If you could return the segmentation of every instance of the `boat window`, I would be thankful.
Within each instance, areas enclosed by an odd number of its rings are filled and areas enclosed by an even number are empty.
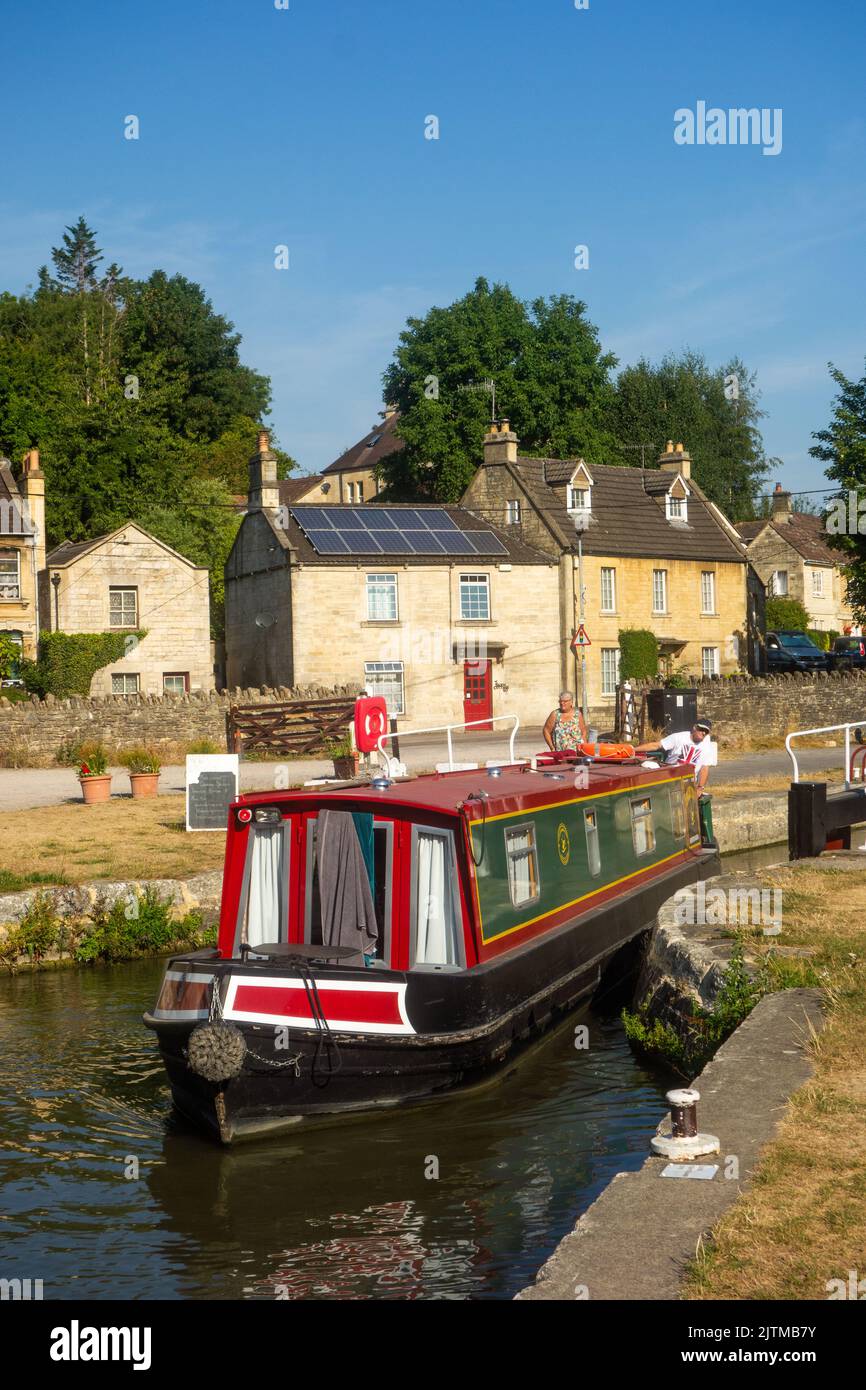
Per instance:
[[[540,891],[534,824],[528,823],[521,826],[505,830],[505,838],[509,885],[511,900],[515,908],[539,899]]]
[[[250,829],[246,899],[242,939],[252,946],[266,942],[285,941],[287,937],[288,867],[288,844],[284,824],[274,825],[256,825]]]
[[[415,827],[414,858],[415,869],[413,889],[414,948],[412,961],[416,965],[460,965],[462,960],[461,917],[456,885],[457,881],[452,832],[428,828]]]
[[[646,854],[655,849],[656,842],[653,819],[652,803],[651,798],[647,797],[631,801],[632,832],[635,854],[639,856]]]
[[[596,808],[584,809],[584,818],[587,850],[588,868],[591,876],[598,876],[601,870],[601,859],[597,812]]]
[[[390,963],[391,949],[391,898],[393,843],[393,823],[373,821],[372,895],[377,929],[377,939],[374,950],[368,953],[370,959]],[[322,913],[317,846],[318,819],[312,816],[307,824],[306,882],[304,940],[312,944],[323,945]]]
[[[684,840],[686,835],[686,819],[683,786],[684,778],[679,784],[675,783],[670,784],[671,816],[672,832],[675,839],[679,841]]]

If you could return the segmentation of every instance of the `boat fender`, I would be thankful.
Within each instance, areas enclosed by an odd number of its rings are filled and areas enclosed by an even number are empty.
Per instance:
[[[192,1070],[210,1082],[226,1081],[235,1077],[241,1072],[247,1049],[242,1032],[232,1023],[219,1021],[199,1024],[190,1035],[187,1050],[187,1059]]]

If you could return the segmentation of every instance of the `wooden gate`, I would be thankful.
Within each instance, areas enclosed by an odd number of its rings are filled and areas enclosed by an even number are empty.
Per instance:
[[[278,756],[322,753],[328,745],[340,740],[345,734],[354,717],[355,695],[330,698],[302,699],[270,704],[231,705],[227,713],[227,742],[230,751],[242,753],[257,752]]]

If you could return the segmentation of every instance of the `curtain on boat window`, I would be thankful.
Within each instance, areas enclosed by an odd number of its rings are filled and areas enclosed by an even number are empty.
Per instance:
[[[257,826],[252,837],[246,932],[246,940],[252,946],[268,942],[287,940],[287,874],[284,860],[285,846],[283,826]]]
[[[505,831],[510,893],[514,906],[520,906],[536,899],[539,894],[537,861],[533,826],[527,825]]]
[[[459,929],[453,890],[448,835],[418,830],[416,843],[417,877],[416,888],[417,922],[415,964],[457,964],[459,960]]]

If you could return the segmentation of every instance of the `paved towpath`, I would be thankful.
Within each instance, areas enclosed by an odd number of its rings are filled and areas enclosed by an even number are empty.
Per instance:
[[[76,774],[72,768],[0,770],[0,812],[17,810],[80,801],[81,795]],[[287,769],[288,785],[299,785],[307,780],[332,774],[332,763],[324,758],[288,762],[242,762],[240,766],[241,791],[274,789],[277,768]],[[712,784],[719,785],[754,775],[789,775],[791,763],[783,748],[732,757],[724,757],[712,774]],[[455,758],[481,763],[508,753],[508,740],[501,733],[468,735],[455,739]],[[402,759],[412,771],[428,770],[447,757],[444,743],[426,739],[404,739],[400,750]],[[841,748],[804,749],[799,756],[802,775],[842,765],[843,753]],[[167,765],[162,771],[159,788],[161,794],[184,793],[184,767]],[[518,755],[526,756],[544,747],[539,729],[521,729],[517,747]],[[116,795],[129,794],[128,776],[124,770],[114,770],[112,792]]]

